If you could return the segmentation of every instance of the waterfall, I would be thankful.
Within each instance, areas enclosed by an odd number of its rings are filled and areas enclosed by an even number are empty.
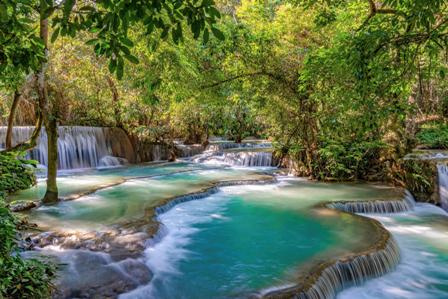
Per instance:
[[[352,213],[365,213],[382,214],[397,213],[409,211],[413,209],[415,205],[415,201],[411,193],[407,189],[405,194],[404,199],[394,200],[386,200],[364,201],[346,201],[334,202],[326,204],[327,207],[336,209]]]
[[[191,157],[197,155],[201,154],[204,150],[204,148],[201,144],[197,144],[187,145],[180,143],[176,143],[175,146],[177,154],[178,157],[183,158]]]
[[[134,160],[132,146],[127,136],[123,130],[115,128],[91,127],[72,126],[68,127],[62,126],[58,128],[58,169],[64,169],[91,168],[122,165],[128,161],[125,160]],[[27,154],[28,158],[39,161],[40,164],[47,165],[47,135],[45,129],[42,130],[36,147]],[[33,132],[34,127],[14,127],[12,136],[13,138],[13,145],[28,140]],[[0,127],[0,147],[5,148],[6,131],[7,127]]]
[[[437,164],[438,175],[439,195],[441,207],[443,209],[448,212],[448,166],[445,164]]]
[[[268,142],[248,142],[239,144],[234,142],[216,142],[207,146],[206,150],[201,154],[197,155],[192,158],[193,161],[199,163],[225,165],[249,167],[270,167],[274,165],[272,152],[268,149],[273,146]]]
[[[395,240],[390,235],[381,249],[354,257],[338,261],[328,265],[322,265],[317,274],[312,274],[304,278],[305,281],[302,284],[283,289],[276,290],[261,295],[262,298],[288,298],[311,299],[326,299],[335,298],[338,291],[352,285],[360,285],[368,279],[381,276],[393,270],[399,262],[400,258],[400,252]]]
[[[206,153],[194,158],[193,161],[202,163],[211,164],[238,166],[249,167],[269,167],[273,166],[272,152],[262,151],[234,151],[230,152]]]
[[[224,150],[240,148],[271,148],[272,144],[271,143],[266,141],[256,142],[247,142],[239,143],[226,141],[224,142],[212,142],[207,146],[206,151],[210,151],[219,152]]]

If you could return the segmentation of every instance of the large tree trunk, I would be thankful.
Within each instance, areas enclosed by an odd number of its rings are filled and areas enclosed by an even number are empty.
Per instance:
[[[53,203],[58,201],[58,189],[56,180],[57,176],[57,162],[58,158],[57,145],[58,132],[57,131],[57,115],[55,115],[50,111],[46,78],[47,61],[43,61],[38,76],[38,82],[39,104],[43,117],[48,139],[48,150],[47,157],[48,155],[47,176],[47,188],[46,193],[42,201],[45,203]],[[40,13],[41,17],[40,22],[40,35],[45,47],[45,54],[48,59],[48,19],[45,15],[44,7],[45,8],[44,0],[41,0],[41,9]]]
[[[6,150],[10,150],[12,147],[12,134],[15,116],[17,108],[21,98],[21,96],[18,90],[16,89],[14,93],[14,97],[9,116],[8,118],[7,131],[5,143]]]
[[[57,173],[58,159],[58,152],[57,143],[58,139],[57,118],[53,116],[50,116],[46,123],[46,127],[48,143],[48,149],[47,182],[47,188],[45,196],[43,199],[43,202],[48,203],[52,203],[58,201]]]

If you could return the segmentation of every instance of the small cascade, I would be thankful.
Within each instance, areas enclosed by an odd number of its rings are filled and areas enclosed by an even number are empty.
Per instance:
[[[399,262],[400,258],[400,251],[396,242],[390,235],[382,249],[365,254],[359,256],[338,261],[326,267],[319,273],[317,278],[312,275],[305,278],[305,280],[311,279],[313,282],[307,281],[300,285],[274,291],[261,295],[262,298],[288,298],[311,299],[326,299],[335,298],[338,291],[352,285],[360,285],[369,279],[381,276],[393,270]]]
[[[105,156],[101,158],[99,162],[99,167],[109,168],[112,167],[116,167],[128,164],[128,163],[127,159],[123,158],[116,157],[112,156]]]
[[[268,149],[273,146],[268,142],[249,142],[245,143],[225,142],[220,142],[218,143],[213,143],[207,146],[206,151],[199,155],[197,155],[191,159],[195,162],[200,163],[223,165],[238,166],[247,167],[270,167],[274,165],[272,152]]]
[[[448,165],[444,164],[437,164],[438,176],[439,193],[441,208],[445,210],[446,211],[448,211]]]
[[[266,141],[258,142],[246,142],[240,143],[232,142],[228,141],[230,142],[212,142],[206,147],[206,151],[219,152],[220,152],[224,150],[240,148],[271,148],[272,144],[271,143]]]
[[[176,143],[175,146],[177,154],[178,157],[182,158],[186,158],[201,154],[204,150],[204,148],[201,144],[197,144],[187,145],[180,143]]]
[[[220,187],[224,187],[240,185],[256,185],[271,184],[276,182],[275,176],[268,179],[248,180],[235,180],[223,181],[215,183],[214,186],[206,188],[201,191],[178,196],[167,201],[167,203],[159,206],[155,208],[155,212],[156,216],[165,213],[171,209],[175,206],[181,203],[205,198],[209,196],[218,192]]]
[[[129,160],[133,160],[133,151],[132,146],[125,132],[120,129],[112,128],[74,126],[68,127],[61,126],[58,131],[58,168],[62,170],[84,168],[92,168],[110,166],[117,166],[122,164]],[[45,129],[42,129],[38,143],[36,147],[28,153],[28,158],[39,161],[40,164],[47,165],[47,135]],[[29,139],[35,127],[14,127],[13,132],[13,145],[23,142]],[[0,147],[5,148],[6,131],[7,127],[0,127]]]
[[[409,211],[413,209],[415,205],[415,201],[412,195],[408,190],[406,192],[404,199],[400,200],[387,200],[365,201],[348,201],[334,202],[326,204],[327,207],[336,209],[352,213],[365,213],[382,214],[397,213]]]

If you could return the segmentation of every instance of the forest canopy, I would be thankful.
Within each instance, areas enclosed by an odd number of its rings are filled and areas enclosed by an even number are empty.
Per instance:
[[[272,139],[279,157],[288,156],[296,163],[297,173],[323,179],[350,179],[391,176],[391,169],[398,167],[397,161],[419,143],[425,144],[422,124],[435,122],[435,127],[443,127],[448,110],[447,74],[448,10],[446,1],[406,0],[374,1],[368,0],[214,1],[97,1],[22,1],[5,1],[2,5],[0,67],[2,106],[2,122],[6,124],[15,93],[22,94],[15,125],[33,125],[39,110],[39,89],[26,90],[27,75],[38,70],[42,61],[48,61],[45,72],[51,113],[60,125],[119,126],[129,134],[150,142],[167,143],[179,138],[188,143],[204,143],[210,135],[221,136],[238,141],[250,136]],[[35,9],[50,22],[47,58],[36,25],[39,20]]]

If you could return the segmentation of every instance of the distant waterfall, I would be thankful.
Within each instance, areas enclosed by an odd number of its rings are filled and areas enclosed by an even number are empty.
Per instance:
[[[346,201],[334,202],[326,204],[327,207],[336,209],[352,213],[363,213],[376,214],[374,213],[382,214],[397,213],[409,211],[413,209],[415,205],[415,201],[414,198],[410,192],[406,190],[405,195],[403,199],[391,200],[360,201]]]
[[[58,131],[59,136],[58,141],[58,169],[65,169],[90,168],[117,166],[126,163],[129,159],[133,160],[133,154],[132,146],[127,136],[123,130],[115,128],[89,127],[73,126],[67,127],[61,126]],[[47,165],[47,136],[46,132],[43,128],[36,147],[28,153],[28,158],[37,160],[40,164]],[[13,145],[28,140],[33,132],[34,127],[14,127],[12,136],[13,138]],[[7,127],[0,127],[0,147],[5,148],[6,131]]]
[[[188,145],[184,144],[177,142],[179,143],[175,143],[176,153],[177,151],[177,156],[181,158],[187,157],[191,157],[202,153],[204,151],[204,147],[200,144],[196,144]]]
[[[445,211],[448,211],[448,166],[445,164],[439,164],[437,165],[438,173],[439,194],[441,206]]]
[[[273,146],[268,142],[248,142],[239,144],[234,142],[219,142],[208,145],[204,153],[194,156],[192,160],[195,162],[200,163],[237,166],[248,167],[270,167],[274,165],[272,152],[268,149]]]

